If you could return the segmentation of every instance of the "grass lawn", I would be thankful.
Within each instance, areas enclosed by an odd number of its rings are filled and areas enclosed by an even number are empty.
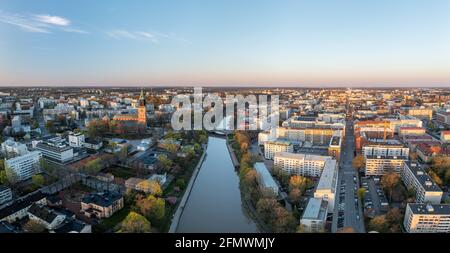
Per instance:
[[[112,166],[114,167],[110,167],[104,170],[104,172],[110,173],[114,175],[114,177],[120,177],[118,178],[128,179],[136,176],[136,174],[133,170],[116,166]]]
[[[104,219],[99,223],[101,224],[96,225],[96,229],[97,229],[104,232],[105,231],[112,230],[122,221],[123,221],[130,211],[130,207],[129,206],[125,206],[124,208],[117,212],[112,216],[108,218]]]

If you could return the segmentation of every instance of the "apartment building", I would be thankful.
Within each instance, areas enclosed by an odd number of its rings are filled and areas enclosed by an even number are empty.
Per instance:
[[[107,218],[111,216],[116,212],[120,210],[124,207],[124,203],[122,195],[118,193],[114,192],[101,192],[99,193],[92,193],[84,197],[81,202],[81,210],[80,212],[88,217],[93,218]]]
[[[405,229],[409,233],[450,233],[450,205],[446,204],[439,204],[435,205],[429,204],[412,203],[408,203],[406,208],[404,220],[403,224]]]
[[[327,210],[328,202],[320,198],[310,198],[307,205],[305,210],[300,220],[300,223],[302,227],[304,232],[313,233],[324,232],[326,223],[327,215]]]
[[[73,152],[73,148],[66,144],[66,142],[59,137],[55,137],[48,139],[37,144],[36,147],[39,151],[41,151],[44,158],[55,162],[62,163],[62,164],[68,162],[72,160],[74,156]]]
[[[407,161],[404,162],[404,167],[401,171],[401,175],[403,182],[408,189],[413,189],[415,193],[416,201],[418,203],[423,203],[440,204],[442,198],[443,192],[436,184],[426,172],[421,168],[419,164]]]
[[[260,162],[256,162],[258,163],[255,163],[254,167],[258,175],[259,182],[262,188],[265,189],[270,190],[276,196],[277,196],[279,192],[279,188],[264,163]]]
[[[328,156],[323,156],[303,154],[297,154],[286,152],[279,152],[275,154],[274,161],[274,166],[281,168],[285,172],[291,175],[298,175],[315,177],[319,177],[324,169],[325,165],[328,160],[332,160],[332,158]]]
[[[41,151],[32,151],[25,154],[9,159],[5,159],[5,166],[11,169],[7,173],[8,178],[14,181],[21,181],[26,180],[30,178],[35,174],[40,172],[40,160],[42,157]]]
[[[12,193],[10,188],[2,185],[0,185],[0,205],[11,200],[12,200]]]
[[[275,155],[275,153],[280,152],[293,152],[293,145],[291,142],[276,140],[278,141],[269,141],[264,143],[264,155],[266,159],[273,159]]]
[[[399,173],[403,167],[403,163],[408,160],[408,157],[402,156],[376,156],[370,155],[365,157],[365,176],[380,176],[392,171]]]
[[[381,144],[374,143],[370,143],[362,147],[362,153],[365,157],[370,156],[397,156],[397,157],[401,156],[408,157],[409,155],[409,148],[402,145],[397,141],[392,140],[391,142],[379,143]]]
[[[408,110],[408,115],[421,119],[426,119],[430,120],[432,119],[433,111],[432,109],[426,108],[413,108]]]
[[[417,127],[401,127],[399,130],[399,135],[400,137],[409,136],[421,136],[426,134],[426,130],[425,128]]]

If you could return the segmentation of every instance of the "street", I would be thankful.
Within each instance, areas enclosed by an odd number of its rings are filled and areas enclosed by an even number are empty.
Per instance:
[[[339,172],[338,179],[338,183],[336,191],[336,199],[335,210],[333,217],[332,232],[336,232],[345,227],[352,227],[356,233],[365,233],[364,220],[361,201],[357,199],[356,191],[359,187],[359,177],[356,172],[356,171],[352,166],[352,161],[354,156],[355,144],[355,140],[353,132],[353,121],[350,120],[346,122],[346,131],[345,138],[342,144],[342,148]]]

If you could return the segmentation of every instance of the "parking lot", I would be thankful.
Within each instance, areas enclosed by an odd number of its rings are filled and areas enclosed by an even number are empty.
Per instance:
[[[386,213],[388,209],[388,202],[386,197],[382,189],[380,184],[379,177],[361,177],[361,186],[365,189],[364,200],[364,212],[368,217],[372,218],[379,215]]]

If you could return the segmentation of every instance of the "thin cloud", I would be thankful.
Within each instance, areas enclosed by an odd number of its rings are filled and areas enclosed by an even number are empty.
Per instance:
[[[155,43],[158,43],[158,39],[152,34],[148,32],[142,31],[136,31],[118,30],[115,30],[107,32],[107,35],[112,38],[120,40],[125,39],[135,40],[140,41],[147,41]]]
[[[63,28],[62,30],[66,32],[74,33],[83,34],[89,34],[89,32],[84,30],[72,28]]]
[[[35,15],[35,17],[36,21],[47,24],[58,26],[66,26],[70,25],[71,21],[67,19],[62,17],[57,16],[45,15]]]
[[[52,33],[52,31],[58,30],[67,32],[83,34],[87,34],[88,32],[77,28],[71,27],[71,21],[68,19],[63,17],[44,14],[37,15],[31,14],[13,14],[0,11],[0,22],[14,26],[19,28],[27,32],[40,33]]]
[[[190,43],[186,39],[178,37],[176,34],[172,33],[151,32],[143,31],[136,31],[122,30],[118,29],[120,30],[114,30],[106,32],[107,35],[112,38],[120,40],[126,39],[140,41],[147,41],[155,43],[158,43],[163,40],[169,40],[178,41],[186,44]]]

